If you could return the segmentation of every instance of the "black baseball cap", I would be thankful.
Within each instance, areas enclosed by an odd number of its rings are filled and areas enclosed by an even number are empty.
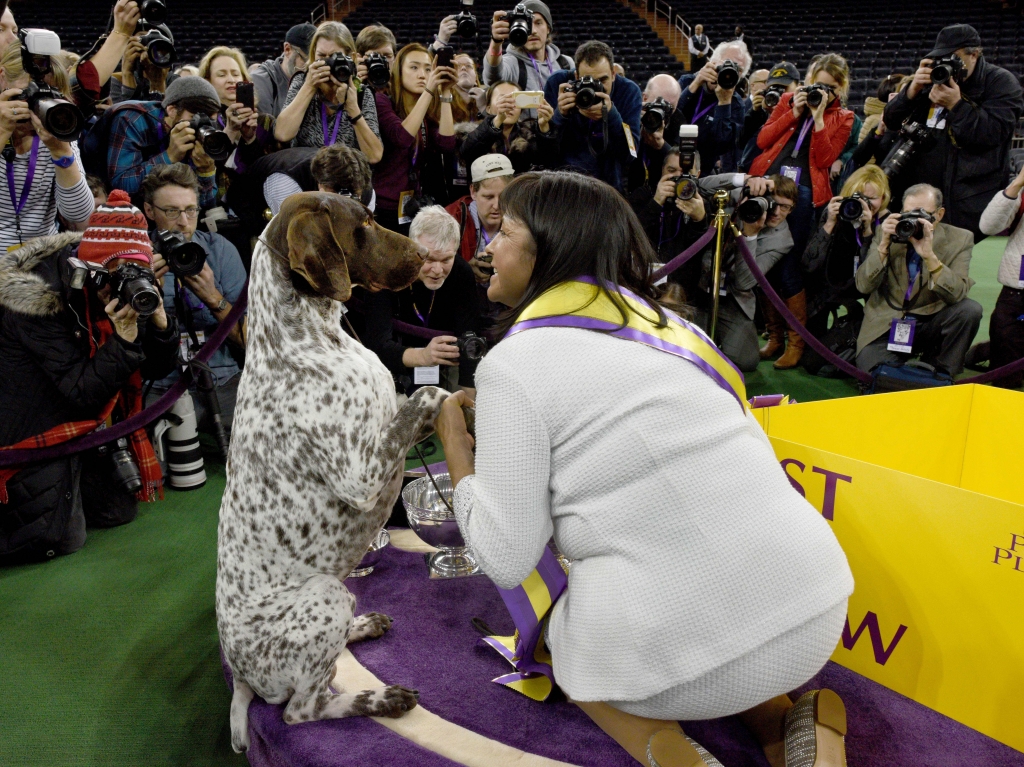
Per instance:
[[[793,64],[784,61],[777,64],[770,70],[767,86],[778,85],[788,85],[792,83],[800,81],[800,75],[798,70]]]
[[[316,32],[317,27],[310,23],[303,23],[291,27],[286,34],[285,41],[294,47],[300,49],[303,53],[307,52],[313,37]]]
[[[944,27],[937,36],[934,49],[924,57],[932,60],[946,56],[962,48],[981,47],[982,43],[979,33],[973,26],[966,24],[958,24]]]

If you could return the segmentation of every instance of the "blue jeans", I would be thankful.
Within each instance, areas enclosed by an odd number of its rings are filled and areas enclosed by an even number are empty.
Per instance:
[[[813,190],[809,187],[800,186],[795,207],[786,219],[795,243],[792,250],[774,267],[770,270],[767,276],[771,285],[784,300],[790,298],[804,289],[803,278],[800,265],[802,254],[810,235],[814,223],[817,217],[813,204]]]

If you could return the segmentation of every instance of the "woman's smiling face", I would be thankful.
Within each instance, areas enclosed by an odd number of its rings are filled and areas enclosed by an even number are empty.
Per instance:
[[[484,250],[491,258],[494,272],[490,279],[487,295],[490,300],[511,307],[517,305],[527,290],[536,260],[536,245],[530,232],[524,224],[507,216],[503,217],[501,229]]]

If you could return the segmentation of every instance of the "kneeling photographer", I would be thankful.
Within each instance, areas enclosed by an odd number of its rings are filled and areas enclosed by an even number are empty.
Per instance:
[[[1024,105],[1021,86],[1015,75],[986,61],[982,53],[982,41],[977,31],[967,23],[947,26],[938,34],[934,49],[922,59],[912,81],[885,107],[883,121],[890,130],[899,131],[901,126],[917,125],[920,135],[913,141],[914,150],[905,163],[906,167],[894,180],[900,188],[925,182],[939,189],[947,202],[947,219],[951,225],[971,230],[977,242],[985,237],[979,227],[980,217],[989,201],[1005,183],[1011,139]]]
[[[96,209],[84,234],[66,233],[38,238],[0,260],[0,445],[18,448],[53,446],[128,418],[142,410],[142,378],[161,377],[173,368],[178,340],[176,324],[163,311],[151,266],[152,253],[143,213],[130,206],[126,193],[114,189],[106,205]],[[86,526],[109,527],[130,522],[137,514],[137,500],[153,500],[163,480],[144,428],[123,438],[93,450],[50,460],[0,469],[0,564],[39,560],[73,552],[85,544]]]
[[[863,322],[857,341],[856,366],[868,373],[882,363],[897,365],[917,354],[942,373],[952,376],[962,371],[966,354],[979,327],[982,315],[982,305],[967,297],[974,280],[968,277],[974,238],[969,231],[943,223],[942,193],[936,187],[920,184],[907,189],[904,195],[901,215],[891,215],[885,219],[856,275],[856,288],[868,295]]]
[[[169,315],[177,317],[183,337],[180,343],[185,347],[202,345],[227,317],[240,294],[246,279],[245,269],[235,246],[219,234],[196,230],[198,215],[198,180],[192,169],[181,163],[156,167],[143,181],[144,209],[154,228],[154,271],[162,283],[163,303]],[[231,348],[244,349],[243,321],[233,327],[228,336],[229,342],[216,351],[207,363],[216,381],[215,395],[219,405],[221,423],[229,436],[241,370]],[[213,417],[217,404],[213,402],[209,391],[197,392],[195,384],[191,388],[199,428],[220,437]],[[147,396],[147,404],[155,401],[178,380],[179,372],[175,370],[154,382]]]
[[[361,341],[389,368],[404,393],[410,394],[422,385],[439,385],[452,391],[462,389],[473,395],[475,391],[475,370],[484,350],[483,341],[477,335],[480,329],[476,282],[472,269],[464,259],[457,256],[460,240],[460,228],[455,219],[440,206],[432,205],[420,209],[412,221],[409,237],[429,251],[417,279],[408,289],[400,291],[359,292],[367,307]],[[455,334],[438,336],[429,340],[393,329],[393,320],[434,330],[449,330]]]

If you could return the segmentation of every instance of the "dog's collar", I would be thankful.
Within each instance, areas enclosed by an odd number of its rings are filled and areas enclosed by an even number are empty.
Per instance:
[[[272,246],[261,236],[256,239],[263,244],[273,253],[280,259],[287,264],[290,264],[290,260],[287,255],[283,254],[278,250]]]

